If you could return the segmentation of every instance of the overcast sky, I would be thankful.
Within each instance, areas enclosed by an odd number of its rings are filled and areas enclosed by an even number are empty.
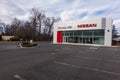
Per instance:
[[[115,27],[120,29],[120,0],[0,0],[0,19],[5,22],[9,23],[14,17],[16,17],[21,20],[26,20],[28,18],[29,14],[29,10],[34,7],[39,8],[41,10],[45,10],[48,17],[49,16],[61,17],[62,21],[77,20],[91,18],[103,18],[101,17],[108,18],[112,18],[113,20],[113,24],[114,24],[117,26]],[[120,30],[119,31],[120,33]]]

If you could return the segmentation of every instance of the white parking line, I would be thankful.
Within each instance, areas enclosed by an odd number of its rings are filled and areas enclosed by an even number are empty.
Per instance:
[[[120,76],[120,74],[118,73],[108,71],[96,69],[91,68],[87,67],[84,67],[80,66],[67,63],[61,62],[59,62],[55,61],[54,63],[63,65],[67,66],[76,67],[74,68],[79,68],[87,70],[92,70],[93,71],[105,73],[115,75]]]
[[[22,76],[17,75],[14,75],[14,79],[15,78],[19,80],[26,80],[21,77]]]
[[[56,49],[56,51],[57,51],[69,49],[68,47],[64,47],[66,48]]]
[[[99,49],[96,47],[89,47],[89,49]]]
[[[52,53],[50,54],[55,55],[57,53]]]
[[[103,60],[108,62],[119,63],[120,63],[120,61],[116,60],[107,59],[103,59],[93,58],[81,56],[72,56],[71,54],[71,57],[75,57],[87,59],[96,60]]]
[[[62,50],[60,49],[56,49],[56,51]]]

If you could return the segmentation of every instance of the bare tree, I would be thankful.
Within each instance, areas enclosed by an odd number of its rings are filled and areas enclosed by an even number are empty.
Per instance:
[[[18,31],[20,26],[20,20],[19,20],[16,18],[14,18],[12,22],[10,27],[10,31],[11,35],[13,35],[17,36]]]
[[[50,38],[52,35],[52,31],[51,31],[53,27],[53,24],[58,21],[60,20],[60,18],[50,17],[46,17],[45,12],[44,10],[40,10],[37,8],[33,8],[30,10],[31,16],[28,18],[30,19],[23,24],[21,24],[21,21],[16,18],[14,18],[10,26],[9,24],[6,30],[7,33],[5,34],[17,36],[20,40],[20,38],[29,40],[31,39],[42,40],[43,38],[46,39]],[[44,30],[45,35],[40,32],[43,30],[40,30],[44,27],[45,27]]]
[[[113,25],[112,34],[112,38],[114,38],[118,37],[118,33],[115,27],[115,25]]]
[[[6,24],[5,35],[9,35],[10,37],[11,33],[11,28],[10,30],[11,25],[9,23],[7,26]]]
[[[60,21],[60,18],[50,17],[52,18],[48,17],[44,20],[45,29],[44,27],[44,33],[48,33],[46,34],[51,35],[52,34],[51,31],[53,26],[55,22]]]
[[[32,8],[31,11],[30,11],[32,16],[31,16],[30,20],[32,24],[32,26],[37,27],[38,27],[38,32],[41,33],[41,29],[43,21],[45,17],[45,11],[43,10],[39,10],[39,8]]]

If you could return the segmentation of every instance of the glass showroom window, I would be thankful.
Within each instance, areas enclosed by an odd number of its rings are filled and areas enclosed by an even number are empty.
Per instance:
[[[102,29],[98,30],[81,30],[77,31],[79,30],[73,31],[63,31],[63,39],[66,39],[62,41],[65,41],[63,42],[74,43],[78,43],[91,44],[104,44],[104,30]]]

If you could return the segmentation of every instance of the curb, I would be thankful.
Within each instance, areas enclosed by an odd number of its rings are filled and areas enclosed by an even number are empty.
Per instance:
[[[22,43],[19,43],[20,48],[34,48],[39,47],[39,43],[37,46],[29,47],[24,47],[20,44]]]
[[[111,46],[99,45],[95,44],[97,45],[93,44],[82,44],[70,43],[52,43],[50,44],[61,45],[68,45],[81,46],[87,46],[100,47],[111,47],[120,48],[120,46]]]

